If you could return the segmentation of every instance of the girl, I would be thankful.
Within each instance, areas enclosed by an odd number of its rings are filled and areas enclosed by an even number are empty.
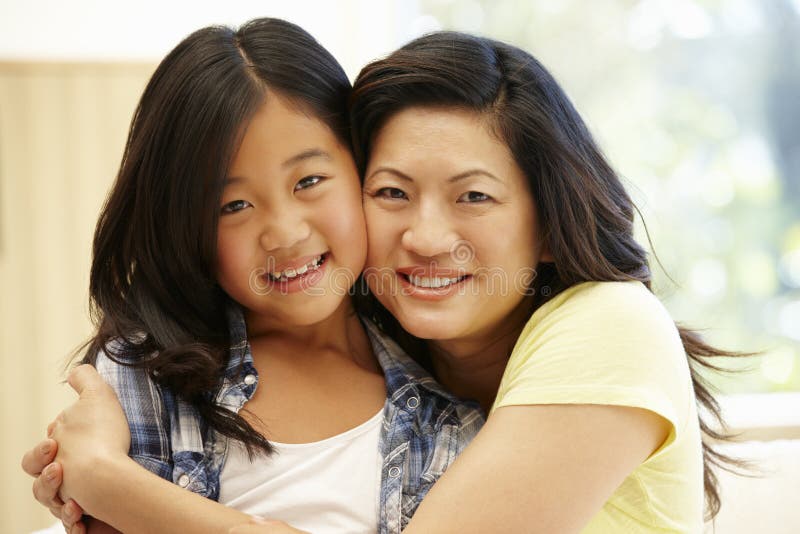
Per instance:
[[[223,506],[212,506],[209,513],[171,514],[188,490],[249,513],[277,517],[314,532],[397,532],[432,484],[482,423],[481,413],[445,393],[376,328],[364,326],[354,312],[348,290],[364,262],[366,243],[359,181],[350,149],[346,105],[351,86],[336,60],[302,29],[281,20],[259,19],[234,30],[223,27],[204,28],[186,38],[160,64],[146,88],[133,119],[121,169],[96,227],[90,289],[98,329],[83,360],[96,366],[118,394],[130,429],[110,424],[102,430],[131,455],[119,464],[137,467],[115,490],[105,490],[103,476],[117,472],[102,454],[89,459],[66,446],[60,451],[68,468],[62,487],[94,516],[125,532],[218,531],[247,520],[249,516]],[[159,478],[170,480],[168,498],[138,501],[126,485],[145,488]],[[90,420],[65,415],[64,423],[86,424]],[[124,502],[129,515],[114,515]]]
[[[502,43],[460,34],[440,33],[424,37],[364,69],[355,84],[352,105],[355,146],[364,176],[364,203],[370,244],[365,279],[377,299],[370,314],[381,326],[418,352],[448,389],[479,400],[492,414],[476,439],[433,488],[405,532],[701,532],[704,482],[709,515],[716,513],[719,502],[710,463],[722,458],[700,440],[701,428],[715,436],[697,417],[696,401],[716,415],[715,404],[690,366],[707,365],[707,357],[727,354],[702,343],[692,332],[677,328],[649,290],[650,275],[645,252],[633,239],[633,205],[566,96],[542,66],[526,53]],[[86,414],[108,411],[82,399]]]

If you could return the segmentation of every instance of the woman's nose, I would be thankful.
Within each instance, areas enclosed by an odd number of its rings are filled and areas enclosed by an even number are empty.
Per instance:
[[[401,243],[404,248],[420,256],[434,257],[450,253],[454,244],[459,238],[454,226],[445,215],[434,209],[420,210],[412,223],[402,234]]]

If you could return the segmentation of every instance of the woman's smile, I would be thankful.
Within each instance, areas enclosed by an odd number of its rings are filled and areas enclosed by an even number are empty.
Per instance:
[[[415,107],[400,112],[390,118],[375,137],[364,185],[364,207],[368,231],[367,282],[375,295],[410,334],[427,339],[471,338],[491,333],[527,297],[527,286],[518,284],[520,274],[533,272],[541,258],[535,207],[527,186],[527,181],[507,147],[490,132],[481,117],[469,111]]]

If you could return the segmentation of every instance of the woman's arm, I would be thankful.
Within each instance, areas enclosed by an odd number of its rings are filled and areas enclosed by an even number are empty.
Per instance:
[[[81,505],[86,513],[127,533],[181,532],[188,533],[224,532],[231,527],[248,522],[249,516],[179,487],[146,470],[127,456],[130,443],[130,436],[127,421],[114,391],[103,380],[93,367],[84,364],[71,372],[68,381],[80,398],[60,414],[49,430],[52,438],[58,443],[56,461],[62,465],[62,483],[59,494],[64,503],[72,499]],[[44,490],[40,495],[45,499],[53,495]],[[44,488],[48,487],[41,479],[38,484]]]
[[[600,509],[628,474],[652,454],[667,438],[671,426],[665,419],[648,410],[604,405],[533,405],[503,407],[495,411],[474,440],[428,493],[404,533],[456,533],[460,534],[494,532],[559,533],[579,532]]]

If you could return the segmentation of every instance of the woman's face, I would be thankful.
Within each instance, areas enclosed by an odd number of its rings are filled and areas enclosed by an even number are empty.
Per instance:
[[[366,250],[366,239],[358,175],[350,151],[342,145],[327,125],[272,92],[247,126],[242,142],[233,160],[222,196],[217,245],[217,279],[222,288],[244,308],[270,325],[281,328],[314,324],[331,316],[347,296],[347,291],[363,267]]]
[[[506,145],[490,132],[480,115],[463,110],[416,107],[395,114],[379,132],[374,142],[365,176],[363,196],[369,243],[365,276],[374,294],[411,334],[428,340],[465,340],[491,336],[523,303],[536,266],[542,258],[536,211],[525,177]]]

